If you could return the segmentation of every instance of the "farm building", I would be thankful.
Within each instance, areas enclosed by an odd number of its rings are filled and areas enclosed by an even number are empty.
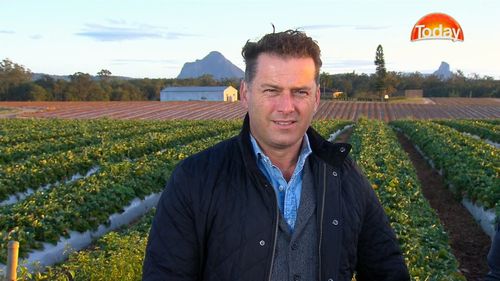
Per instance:
[[[336,91],[332,93],[333,100],[334,99],[345,98],[346,96],[344,92],[340,91]]]
[[[231,86],[207,86],[203,87],[167,87],[163,89],[160,93],[160,100],[163,101],[230,101],[230,102],[238,100],[238,93],[237,89]]]

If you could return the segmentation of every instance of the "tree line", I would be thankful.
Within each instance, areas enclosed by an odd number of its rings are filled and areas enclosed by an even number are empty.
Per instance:
[[[463,72],[459,70],[449,79],[443,80],[434,75],[428,75],[417,72],[411,73],[404,73],[391,71],[387,71],[382,81],[376,74],[358,74],[354,72],[350,73],[338,74],[321,73],[320,78],[322,89],[342,92],[345,98],[366,99],[378,99],[382,97],[386,94],[394,97],[403,96],[405,90],[422,89],[424,97],[500,97],[500,80],[496,80],[489,76],[485,76],[481,77],[476,74],[465,76]]]
[[[322,73],[320,76],[321,86],[331,92],[342,92],[342,98],[367,99],[383,99],[384,95],[391,96],[404,96],[404,90],[423,90],[424,97],[500,97],[500,80],[496,80],[490,76],[481,76],[477,74],[472,74],[466,77],[460,69],[456,73],[452,73],[452,77],[448,79],[443,79],[435,75],[422,74],[418,72],[408,73],[389,71],[386,70],[384,55],[382,45],[377,46],[374,63],[376,67],[375,73],[370,75],[353,73],[336,74]]]
[[[143,100],[160,100],[160,90],[168,86],[232,86],[239,89],[240,79],[230,79],[216,80],[210,75],[205,75],[197,78],[183,79],[170,78],[166,79],[124,79],[113,76],[109,70],[103,69],[94,76],[87,73],[78,72],[71,75],[66,79],[57,79],[47,74],[36,80],[32,80],[33,74],[29,69],[8,59],[4,59],[0,64],[0,101],[120,101]],[[466,76],[460,71],[454,73],[451,79],[443,80],[436,76],[417,73],[405,73],[386,71],[384,66],[380,72],[368,75],[355,73],[331,74],[324,72],[320,73],[320,86],[323,93],[329,94],[336,91],[342,92],[345,98],[367,99],[379,98],[384,95],[396,96],[408,89],[422,89],[425,97],[500,97],[500,81],[488,76],[481,77],[476,74]]]
[[[216,86],[231,85],[235,87],[239,87],[239,79],[230,79],[216,80],[210,75],[205,75],[197,78],[183,79],[151,79],[147,78],[141,79],[126,79],[113,76],[109,70],[104,69],[100,71],[94,76],[87,73],[77,72],[71,75],[66,79],[57,79],[49,75],[44,75],[35,80],[32,79],[33,75],[31,71],[23,66],[13,62],[8,59],[4,59],[0,64],[0,100],[5,101],[121,101],[144,100],[160,100],[160,92],[164,87],[171,86]]]

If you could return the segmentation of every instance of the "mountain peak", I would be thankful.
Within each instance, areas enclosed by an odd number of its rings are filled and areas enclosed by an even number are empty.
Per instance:
[[[214,79],[233,78],[241,78],[244,76],[244,72],[235,65],[225,58],[220,52],[216,51],[212,51],[202,59],[194,62],[189,62],[185,63],[180,73],[177,78],[181,79],[190,78],[194,78],[199,77],[206,74],[212,75]]]
[[[211,57],[221,57],[225,58],[224,57],[220,52],[216,51],[212,51],[204,58]]]
[[[442,80],[446,80],[451,78],[453,73],[450,70],[450,65],[446,62],[442,61],[438,69],[433,74],[440,78]]]

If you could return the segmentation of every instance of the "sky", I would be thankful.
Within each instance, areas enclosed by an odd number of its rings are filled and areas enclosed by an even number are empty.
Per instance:
[[[449,63],[452,71],[462,70],[466,75],[488,75],[500,80],[500,0],[342,0],[317,1],[277,0],[254,1],[222,0],[188,0],[140,1],[116,0],[54,1],[0,0],[0,60],[7,58],[35,72],[57,75],[66,75],[82,72],[94,75],[103,68],[111,71],[113,75],[137,78],[175,78],[180,72],[184,63],[201,59],[212,51],[218,51],[243,70],[244,62],[241,56],[241,49],[247,40],[256,41],[265,34],[273,31],[272,23],[278,31],[297,29],[303,31],[317,41],[321,49],[323,63],[322,72],[333,74],[351,72],[371,74],[375,71],[374,61],[376,49],[379,44],[383,45],[386,67],[388,71],[433,73],[443,61]],[[464,35],[464,42],[455,42],[448,40],[429,40],[410,42],[411,30],[419,19],[430,13],[447,13],[461,25]]]

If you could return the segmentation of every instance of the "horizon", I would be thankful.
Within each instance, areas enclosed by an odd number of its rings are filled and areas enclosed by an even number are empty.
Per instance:
[[[187,79],[198,78],[202,76],[186,78],[168,77],[160,77],[156,78],[144,77],[140,78],[124,76],[116,75],[112,74],[110,77],[121,79]],[[439,67],[432,71],[428,73],[424,73],[416,71],[410,72],[402,72],[387,70],[389,72],[394,72],[398,74],[403,74],[401,75],[419,73],[420,75],[427,76],[432,75],[438,70],[442,63],[448,63],[443,61],[441,62]],[[61,77],[57,79],[64,79],[76,73],[66,74],[55,74],[36,72],[31,72],[32,76],[39,75],[46,75],[54,77]],[[339,75],[355,73],[355,74],[360,75],[366,74],[369,75],[374,74],[374,72],[370,73],[360,73],[353,71],[349,72],[333,73],[326,73],[329,75]],[[99,75],[90,73],[84,73],[89,75],[95,78]],[[450,72],[456,75],[457,71],[452,71],[452,69],[450,65]],[[237,77],[226,77],[224,78],[232,79],[239,78]],[[29,67],[23,66],[26,69],[30,70]],[[320,71],[320,73],[324,73],[324,71]],[[221,80],[215,78],[213,80]],[[494,78],[498,81],[499,79]],[[197,59],[200,60],[202,59]]]
[[[272,32],[271,22],[278,30],[297,29],[304,31],[317,41],[322,51],[323,66],[321,70],[330,74],[353,73],[375,73],[374,61],[377,44],[383,45],[387,71],[429,74],[438,69],[442,61],[448,62],[453,73],[460,69],[467,76],[475,74],[500,79],[500,55],[497,51],[500,47],[500,38],[493,36],[500,28],[494,12],[500,10],[500,1],[483,0],[472,3],[466,0],[456,1],[447,0],[421,3],[391,0],[377,1],[315,1],[304,3],[297,1],[276,1],[269,3],[262,1],[239,1],[239,6],[227,0],[211,1],[194,0],[188,1],[151,1],[145,5],[137,0],[125,3],[115,0],[103,3],[99,1],[73,2],[53,1],[46,3],[25,1],[2,2],[3,16],[0,20],[0,59],[8,59],[29,69],[34,73],[65,76],[80,72],[94,75],[103,68],[111,71],[112,75],[134,78],[176,78],[185,63],[200,60],[212,51],[217,51],[242,70],[244,65],[240,50],[247,40],[255,41],[266,33]],[[464,42],[455,42],[444,40],[410,41],[412,27],[425,15],[436,12],[446,13],[460,23],[465,37]]]

